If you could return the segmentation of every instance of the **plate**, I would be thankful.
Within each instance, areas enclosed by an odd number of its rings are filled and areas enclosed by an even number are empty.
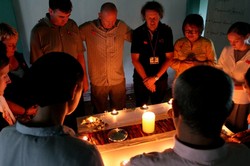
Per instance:
[[[91,116],[90,117],[83,119],[81,123],[81,126],[88,129],[90,132],[93,131],[103,130],[107,124],[101,119],[97,117]]]
[[[119,129],[117,128],[112,130],[108,133],[108,137],[110,141],[115,142],[119,142],[123,141],[127,138],[128,134],[127,131],[123,130],[125,129]]]

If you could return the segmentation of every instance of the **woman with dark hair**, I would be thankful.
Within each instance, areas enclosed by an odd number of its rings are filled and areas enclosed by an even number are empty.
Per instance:
[[[203,18],[200,15],[196,14],[189,14],[185,19],[182,26],[182,30],[184,35],[184,37],[177,40],[174,46],[174,55],[173,62],[171,66],[176,72],[176,77],[177,77],[184,71],[189,68],[193,66],[200,65],[207,65],[214,66],[216,62],[216,55],[213,43],[212,41],[206,38],[201,36],[202,33],[204,28]]]
[[[227,33],[227,37],[230,44],[230,46],[225,46],[222,51],[220,57],[218,61],[218,67],[228,74],[234,81],[234,91],[233,100],[235,104],[234,109],[228,119],[226,125],[232,130],[236,132],[244,130],[247,128],[247,116],[250,110],[250,101],[247,93],[243,90],[242,85],[244,82],[244,76],[246,72],[250,66],[250,46],[245,41],[249,38],[250,34],[250,24],[245,22],[236,22],[230,26]]]

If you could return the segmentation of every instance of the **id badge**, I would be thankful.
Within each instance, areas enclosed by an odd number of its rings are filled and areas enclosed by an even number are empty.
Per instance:
[[[159,64],[159,57],[150,57],[150,64]]]

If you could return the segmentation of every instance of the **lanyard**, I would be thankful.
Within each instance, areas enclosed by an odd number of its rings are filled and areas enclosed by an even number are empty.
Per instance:
[[[150,31],[149,30],[148,36],[150,41],[150,45],[153,53],[153,57],[155,57],[156,53],[157,46],[158,42],[159,30],[157,33],[156,42],[155,40],[155,44],[154,48],[152,44],[153,38],[154,40],[153,33]]]

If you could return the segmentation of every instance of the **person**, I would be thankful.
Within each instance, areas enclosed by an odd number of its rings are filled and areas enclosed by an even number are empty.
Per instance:
[[[231,78],[222,71],[213,67],[205,65],[199,65],[186,70],[175,80],[173,88],[173,118],[176,129],[175,141],[173,147],[162,152],[154,152],[135,156],[131,158],[127,165],[128,166],[135,166],[145,165],[150,166],[177,165],[186,166],[184,165],[195,166],[210,165],[219,166],[249,165],[250,161],[250,150],[245,145],[236,143],[225,142],[220,136],[222,127],[226,119],[231,112],[233,105],[232,99],[233,85]]]
[[[247,92],[249,99],[250,97],[250,66],[245,74],[244,79],[243,89]],[[247,121],[248,125],[248,129],[250,129],[250,113],[248,113]]]
[[[2,22],[1,24],[0,22],[0,41],[1,41],[5,44],[6,48],[6,54],[9,59],[9,63],[10,71],[8,74],[10,78],[11,82],[6,88],[5,91],[4,95],[9,106],[11,110],[15,116],[21,116],[26,115],[26,118],[30,117],[28,116],[33,116],[36,112],[36,107],[25,98],[22,89],[22,78],[25,72],[27,72],[29,68],[26,62],[22,53],[17,52],[16,47],[18,39],[18,33],[16,29],[10,25],[6,23]]]
[[[236,142],[244,143],[245,144],[249,147],[250,147],[250,115],[249,113],[247,119],[248,125],[248,129],[243,131],[241,131],[232,135],[230,139],[229,140],[229,141]],[[243,86],[243,90],[247,93],[249,99],[250,97],[250,69],[249,67],[246,73],[245,73]]]
[[[72,4],[70,0],[49,0],[49,13],[46,13],[46,17],[40,20],[33,28],[31,32],[30,49],[30,63],[32,64],[39,58],[43,55],[47,53],[57,51],[61,52],[62,51],[67,53],[71,55],[77,59],[83,67],[84,73],[84,80],[83,82],[84,88],[83,92],[87,92],[88,88],[88,81],[83,53],[84,49],[83,44],[81,40],[78,27],[74,20],[69,18],[71,14],[72,8]],[[76,117],[85,116],[84,107],[84,100],[83,95],[76,110],[76,111],[65,120],[65,123],[71,127],[75,130],[77,130]]]
[[[145,23],[133,31],[132,41],[131,48],[131,56],[134,67],[133,81],[134,83],[134,91],[136,103],[138,107],[148,103],[149,98],[151,100],[151,104],[157,104],[163,102],[165,96],[168,89],[168,77],[167,70],[171,63],[171,60],[173,56],[173,37],[171,28],[167,25],[160,22],[163,17],[164,12],[163,8],[161,4],[155,1],[149,1],[141,8],[141,14]]]
[[[171,66],[175,71],[176,72],[175,77],[177,77],[184,71],[189,68],[193,66],[200,65],[207,65],[214,66],[217,62],[217,60],[214,46],[212,41],[207,38],[201,36],[204,28],[204,22],[202,17],[198,14],[191,14],[187,15],[183,22],[182,29],[184,36],[176,41],[174,45],[174,53],[173,62]]]
[[[69,165],[74,166],[85,165],[102,166],[103,162],[99,152],[95,146],[85,141],[79,139],[70,135],[73,134],[72,130],[62,125],[65,117],[65,116],[71,114],[77,106],[81,96],[83,88],[83,70],[81,65],[75,58],[68,54],[63,52],[52,52],[44,55],[32,64],[29,72],[24,76],[25,88],[30,99],[35,101],[38,105],[37,113],[32,120],[26,123],[20,123],[19,121],[13,126],[9,126],[3,129],[0,134],[0,148],[5,150],[0,151],[0,165],[8,165],[31,166],[35,163],[38,165]]]
[[[16,119],[13,114],[8,105],[4,96],[4,91],[9,83],[11,83],[11,81],[8,75],[9,69],[9,59],[6,54],[6,48],[5,44],[1,41],[0,42],[0,115],[0,131],[5,127],[9,125],[13,125],[16,121]]]
[[[228,119],[227,118],[226,126],[234,132],[238,132],[247,129],[247,115],[250,110],[250,101],[246,92],[243,90],[242,85],[244,81],[244,75],[250,66],[250,45],[246,44],[245,40],[249,38],[250,34],[250,24],[243,22],[234,22],[229,28],[227,33],[227,37],[230,44],[230,46],[225,46],[222,51],[218,61],[217,67],[227,73],[234,81],[234,93],[233,100],[235,104],[234,109],[232,113]]]
[[[94,113],[102,113],[110,109],[114,109],[119,110],[125,108],[126,95],[125,80],[124,70],[123,63],[123,54],[124,42],[126,41],[130,42],[132,30],[126,23],[121,20],[117,19],[118,12],[115,3],[107,2],[102,5],[100,10],[98,19],[90,21],[84,23],[79,26],[81,38],[86,44],[87,49],[88,65],[88,69],[91,85],[91,102],[94,108]]]

